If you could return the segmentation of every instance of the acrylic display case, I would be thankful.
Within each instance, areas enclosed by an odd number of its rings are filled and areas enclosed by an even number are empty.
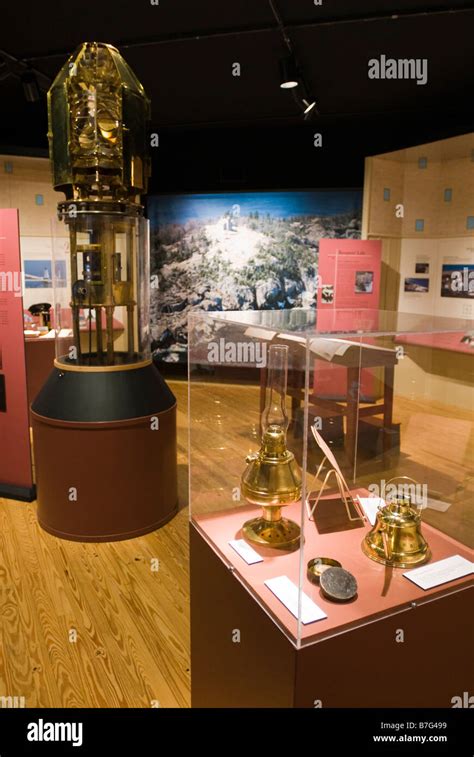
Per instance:
[[[52,223],[53,251],[54,320],[56,336],[56,359],[64,365],[100,367],[129,365],[150,359],[149,302],[149,221],[141,215],[128,215],[110,212],[100,214],[92,212],[70,216],[66,213]]]
[[[312,311],[290,310],[230,313],[195,313],[189,321],[189,418],[193,706],[450,706],[451,697],[468,688],[469,633],[465,611],[472,582],[473,509],[472,448],[474,412],[472,389],[472,348],[463,339],[472,322],[378,311]],[[456,558],[439,566],[442,575],[425,579],[419,574],[445,558]],[[341,567],[321,579],[333,560]]]

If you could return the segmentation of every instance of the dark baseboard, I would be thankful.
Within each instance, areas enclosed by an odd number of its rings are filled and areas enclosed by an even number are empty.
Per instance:
[[[36,498],[36,486],[34,485],[30,487],[21,487],[3,483],[0,483],[0,497],[27,502],[33,502]]]

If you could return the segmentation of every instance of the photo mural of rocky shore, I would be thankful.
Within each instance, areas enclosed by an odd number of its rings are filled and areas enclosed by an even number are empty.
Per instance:
[[[168,362],[185,362],[187,346],[187,320],[190,310],[199,309],[208,311],[259,309],[315,308],[316,302],[319,244],[321,238],[360,238],[362,193],[358,190],[334,191],[250,192],[221,194],[167,195],[149,197],[148,214],[151,224],[151,275],[158,286],[151,286],[150,322],[153,353],[161,360]]]

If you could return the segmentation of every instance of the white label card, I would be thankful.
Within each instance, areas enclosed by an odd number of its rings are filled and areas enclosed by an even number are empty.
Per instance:
[[[440,512],[445,512],[451,507],[451,503],[446,502],[432,498],[427,498],[426,507],[427,507]]]
[[[250,565],[263,561],[263,559],[243,538],[238,540],[232,540],[229,542],[230,546],[234,549],[245,562]]]
[[[376,515],[380,505],[381,508],[385,505],[385,501],[379,497],[362,497],[357,494],[357,498],[361,506],[371,525],[375,525],[376,519]]]
[[[425,590],[429,589],[442,584],[468,575],[474,572],[474,564],[465,558],[459,555],[455,555],[412,570],[402,574],[407,578]]]
[[[267,340],[272,340],[277,333],[276,331],[269,331],[266,329],[255,327],[248,327],[245,331],[245,335],[250,337],[263,339]]]
[[[285,575],[266,580],[264,583],[295,617],[298,618],[298,612],[299,594],[298,587]],[[308,624],[328,617],[317,605],[303,592],[301,594],[301,620],[303,624]]]

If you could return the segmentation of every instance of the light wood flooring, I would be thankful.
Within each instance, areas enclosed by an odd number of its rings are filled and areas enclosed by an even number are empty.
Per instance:
[[[59,540],[38,528],[34,505],[0,499],[0,696],[25,697],[25,707],[188,707],[190,703],[188,525],[187,498],[187,383],[169,382],[178,399],[178,461],[181,510],[171,522],[157,532],[131,541],[106,544],[82,544]],[[465,420],[467,415],[444,408],[397,400],[395,406],[395,420],[402,421],[404,454],[394,472],[403,472],[427,465],[441,472],[441,489],[457,481],[454,494],[447,496],[452,505],[446,513],[430,511],[429,520],[465,542],[471,540],[473,478],[467,467],[473,456],[473,434],[455,420]],[[236,451],[240,442],[238,464],[240,468],[249,443],[242,430],[249,425],[243,393],[258,407],[258,388],[230,386],[213,388],[209,385],[202,387],[202,419],[207,416],[211,403],[225,402],[235,415],[231,430]],[[414,415],[425,412],[439,428],[439,441],[433,444],[429,434],[417,439]],[[202,427],[204,447],[215,426]],[[151,570],[153,558],[159,559],[159,571]],[[224,477],[229,470],[225,465],[219,473]]]
[[[187,489],[187,392],[185,383],[177,382],[172,386],[178,400],[178,453],[180,502],[183,506],[175,518],[162,529],[134,540],[103,544],[84,544],[60,540],[42,531],[36,521],[35,505],[0,499],[0,696],[25,697],[25,707],[186,707],[190,705],[188,532]],[[158,571],[151,570],[154,557],[159,559]]]

